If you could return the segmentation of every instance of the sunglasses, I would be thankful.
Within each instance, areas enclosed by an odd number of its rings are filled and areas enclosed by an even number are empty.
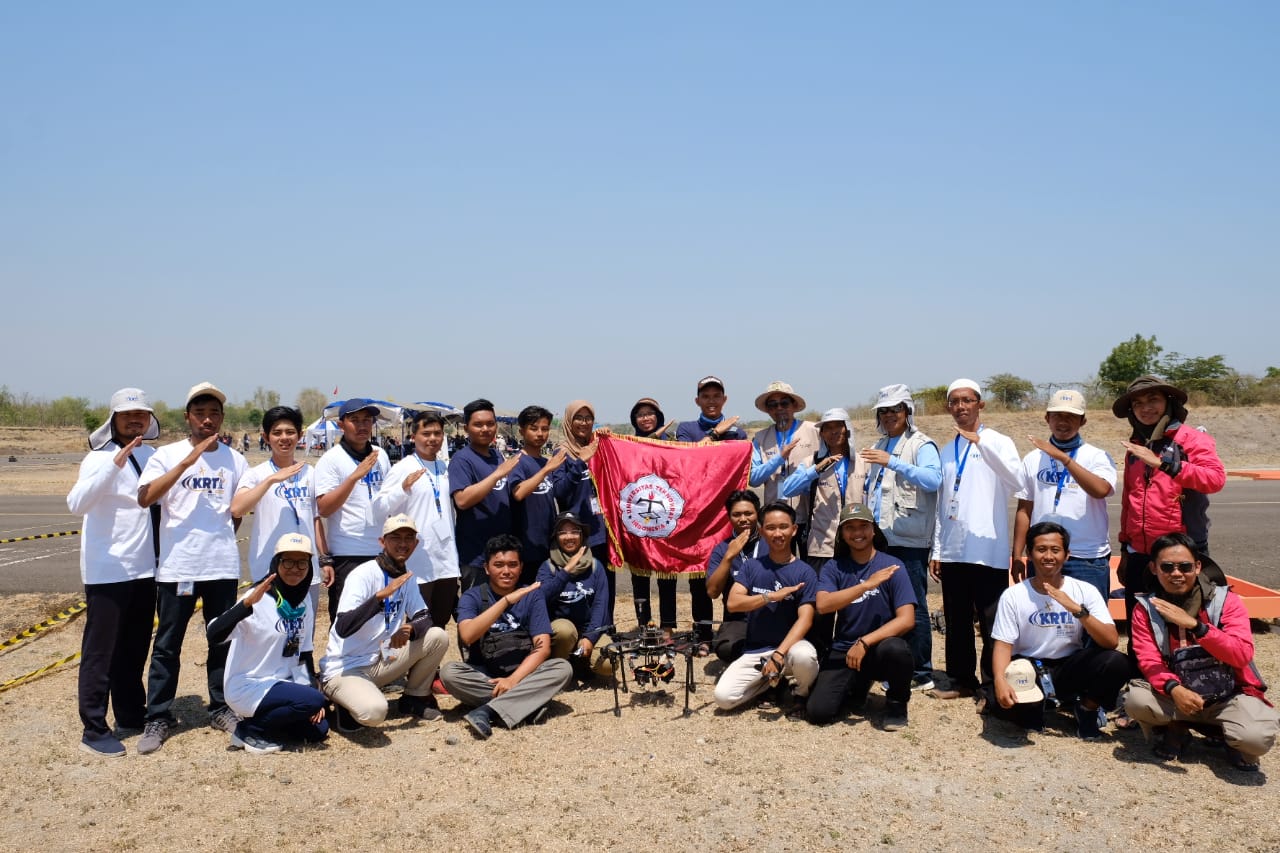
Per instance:
[[[892,407],[885,407],[876,409],[877,415],[894,414],[899,414],[904,413],[908,410],[905,404],[899,404]]]
[[[1158,563],[1159,570],[1165,574],[1171,574],[1176,571],[1185,574],[1189,574],[1194,570],[1195,566],[1194,562],[1186,561],[1172,562],[1172,560]]]
[[[789,398],[784,398],[780,399],[773,399],[765,401],[765,408],[771,410],[781,408],[790,408],[794,406],[794,401]]]

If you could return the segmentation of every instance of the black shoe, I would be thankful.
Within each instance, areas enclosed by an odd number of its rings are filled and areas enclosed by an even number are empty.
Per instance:
[[[907,703],[892,701],[887,702],[885,714],[882,725],[885,732],[899,731],[908,727]]]
[[[488,739],[492,734],[492,726],[490,720],[490,709],[486,706],[481,706],[464,715],[464,720],[476,736],[482,740]]]
[[[434,696],[412,696],[405,694],[398,699],[398,709],[401,714],[427,721],[435,721],[441,719],[442,715]]]
[[[334,723],[339,732],[345,734],[350,734],[358,732],[365,727],[356,720],[348,709],[340,705],[335,705]]]

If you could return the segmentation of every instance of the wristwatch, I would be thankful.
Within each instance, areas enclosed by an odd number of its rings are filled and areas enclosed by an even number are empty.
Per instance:
[[[1165,683],[1162,690],[1167,696],[1172,696],[1172,690],[1178,686],[1181,686],[1181,682],[1175,678],[1170,678]]]
[[[1198,621],[1196,626],[1192,631],[1192,635],[1198,640],[1203,638],[1208,633],[1209,625],[1204,622]]]
[[[1078,620],[1082,619],[1090,615],[1090,612],[1086,606],[1082,604],[1079,610],[1071,614]]]

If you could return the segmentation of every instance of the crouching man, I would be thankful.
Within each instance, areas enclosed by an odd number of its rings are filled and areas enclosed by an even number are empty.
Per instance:
[[[449,662],[443,669],[440,678],[450,693],[463,704],[474,708],[463,719],[480,740],[491,737],[494,717],[509,729],[527,721],[540,724],[548,714],[547,703],[568,684],[574,673],[567,659],[551,658],[551,627],[546,604],[538,583],[518,588],[522,567],[519,538],[504,533],[488,540],[484,550],[484,569],[488,580],[469,589],[460,599],[457,616],[459,641],[465,651],[466,662]]]
[[[349,732],[384,720],[389,707],[381,688],[404,675],[407,684],[397,706],[402,714],[433,721],[441,716],[429,689],[449,644],[444,630],[432,626],[430,615],[411,573],[406,570],[406,561],[419,542],[414,520],[403,514],[386,519],[380,539],[382,553],[350,571],[339,599],[336,619],[330,631],[328,653],[321,663],[324,694],[336,704],[338,731]]]
[[[999,599],[993,630],[993,682],[983,685],[979,709],[1037,731],[1042,729],[1045,696],[1073,704],[1080,738],[1089,741],[1101,737],[1098,708],[1112,709],[1128,674],[1127,658],[1116,650],[1118,631],[1096,586],[1062,574],[1069,555],[1070,536],[1065,528],[1055,522],[1041,522],[1031,526],[1026,535],[1026,549],[1034,570],[1029,578],[1009,588]]]
[[[1161,536],[1153,543],[1151,569],[1156,572],[1160,590],[1149,596],[1139,594],[1133,614],[1132,641],[1144,682],[1132,682],[1124,702],[1129,716],[1139,722],[1148,738],[1155,734],[1154,750],[1163,759],[1179,759],[1189,740],[1188,723],[1221,726],[1232,766],[1241,771],[1258,771],[1258,758],[1273,747],[1280,721],[1274,707],[1264,698],[1265,686],[1254,663],[1254,649],[1247,611],[1237,595],[1208,577],[1192,540],[1185,532]],[[1208,564],[1223,581],[1221,571]]]
[[[714,699],[719,709],[728,710],[747,704],[770,688],[778,686],[780,678],[789,676],[794,682],[793,695],[802,706],[818,674],[818,657],[814,645],[805,639],[813,625],[817,580],[812,568],[795,554],[792,543],[797,533],[796,510],[784,503],[776,502],[766,506],[762,513],[761,537],[768,546],[768,555],[745,563],[730,588],[728,608],[731,612],[748,614],[743,655],[726,668],[714,690]]]
[[[878,549],[888,546],[884,535],[875,522],[871,508],[862,504],[850,504],[840,513],[834,555],[821,569],[816,602],[818,613],[837,613],[834,642],[821,668],[807,706],[807,719],[815,724],[835,720],[847,696],[855,710],[861,710],[874,679],[887,682],[887,701],[883,727],[888,732],[906,728],[913,670],[913,652],[906,638],[915,627],[915,597],[911,579],[898,559]]]

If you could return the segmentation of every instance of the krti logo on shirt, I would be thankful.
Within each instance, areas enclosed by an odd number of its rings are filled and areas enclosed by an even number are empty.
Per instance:
[[[570,604],[578,602],[589,598],[593,596],[595,591],[591,588],[584,587],[581,582],[575,582],[570,586],[566,586],[560,594],[560,599],[563,603]]]
[[[780,581],[775,580],[775,585],[771,588],[752,587],[752,594],[757,595],[762,595],[778,591],[783,588]],[[794,600],[794,593],[792,593],[779,600]],[[772,602],[777,604],[777,601]]]
[[[1062,626],[1067,627],[1074,625],[1076,621],[1072,615],[1064,611],[1048,610],[1039,610],[1028,616],[1028,623],[1034,627],[1051,628]]]
[[[185,477],[178,483],[185,489],[196,492],[203,492],[208,494],[221,493],[225,491],[224,478],[219,476],[202,473]]]
[[[511,612],[504,612],[490,627],[490,633],[503,633],[520,629],[520,625]]]
[[[311,496],[309,487],[305,485],[290,485],[288,482],[279,484],[274,490],[273,494],[280,499],[288,502],[309,500]]]
[[[552,486],[549,479],[544,478],[535,489],[533,494],[540,495],[550,494],[552,491]]]
[[[1048,485],[1056,486],[1063,473],[1063,468],[1050,467],[1048,468],[1041,468],[1037,473],[1037,480]],[[1069,481],[1066,485],[1067,488],[1072,488],[1076,485]]]
[[[498,492],[503,491],[507,483],[507,478],[504,477],[497,480],[493,488],[493,492]]]

